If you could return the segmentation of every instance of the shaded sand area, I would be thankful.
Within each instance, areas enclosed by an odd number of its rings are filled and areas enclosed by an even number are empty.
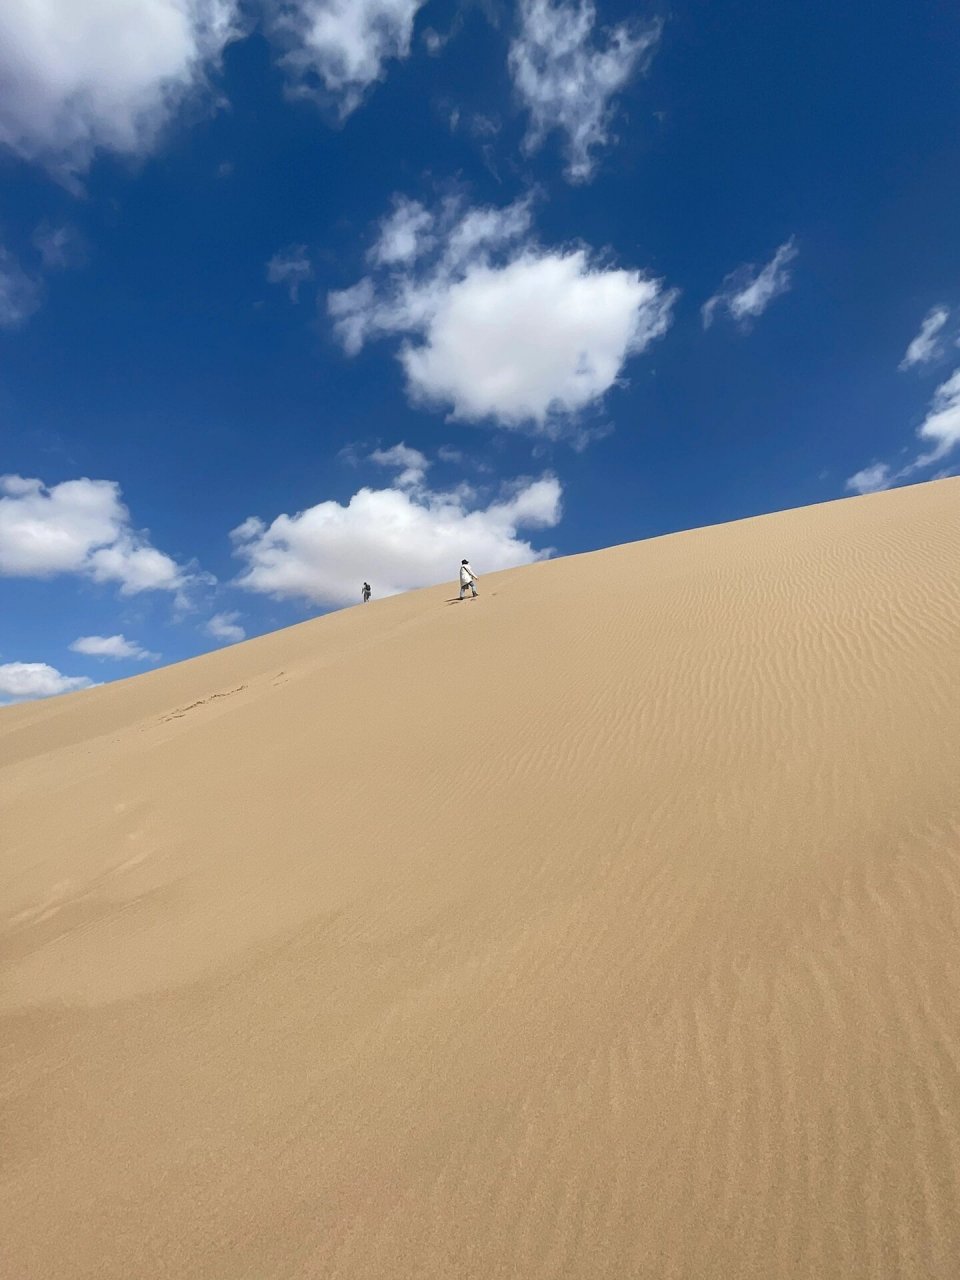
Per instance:
[[[0,1102],[0,1272],[13,1280],[224,1280],[592,1278],[953,1280],[960,1272],[960,479],[948,480],[544,563],[482,579],[480,600],[451,604],[449,585],[358,607],[126,682],[0,713]]]

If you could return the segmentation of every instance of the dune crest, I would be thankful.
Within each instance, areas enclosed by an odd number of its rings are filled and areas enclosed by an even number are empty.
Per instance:
[[[483,577],[480,600],[452,604],[449,585],[376,602],[109,686],[0,712],[1,1271],[18,1280],[314,1280],[551,1278],[954,1280],[960,1259],[960,479],[948,480],[695,531]]]

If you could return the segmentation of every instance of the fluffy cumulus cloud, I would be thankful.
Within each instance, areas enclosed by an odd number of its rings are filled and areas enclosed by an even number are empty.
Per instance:
[[[291,94],[334,103],[341,117],[346,117],[359,105],[368,87],[383,77],[389,60],[406,58],[410,51],[414,19],[425,0],[267,0],[269,28],[286,50],[282,59]]]
[[[589,181],[595,167],[597,150],[609,141],[613,98],[636,72],[645,66],[660,36],[661,24],[626,22],[600,33],[596,32],[596,9],[591,0],[520,0],[520,28],[510,47],[509,64],[515,91],[530,116],[526,142],[528,149],[537,149],[551,131],[558,130],[565,134],[567,162],[565,173],[571,182]]]
[[[425,485],[426,460],[419,466],[405,445],[371,455],[374,462],[399,470],[395,483],[388,488],[362,488],[345,504],[327,500],[294,515],[280,514],[269,525],[253,516],[232,533],[235,550],[246,566],[238,582],[242,587],[280,598],[301,598],[320,605],[343,605],[357,600],[362,581],[369,581],[378,597],[454,578],[460,559],[469,557],[479,573],[517,566],[550,556],[551,548],[536,549],[519,531],[552,528],[560,519],[562,494],[559,482],[551,476],[516,483],[508,494],[482,505],[466,486],[449,492],[436,492]]]
[[[895,471],[883,463],[875,463],[856,473],[847,480],[847,488],[862,493],[888,488],[940,462],[960,444],[960,367],[936,389],[924,419],[915,434],[928,447],[908,464]]]
[[[927,313],[922,322],[920,330],[910,343],[899,367],[902,372],[918,365],[925,365],[939,356],[942,351],[942,332],[948,322],[950,313],[945,306],[936,306]]]
[[[0,11],[0,141],[19,155],[67,173],[83,170],[99,148],[122,154],[138,154],[150,148],[163,125],[184,98],[204,84],[206,71],[235,33],[239,0],[50,0],[3,0]]]
[[[196,575],[151,545],[146,534],[133,528],[116,482],[83,478],[46,487],[41,480],[9,475],[0,477],[0,576],[48,578],[63,573],[80,575],[99,582],[119,584],[122,595],[154,590],[181,592],[196,580]]]
[[[239,622],[240,615],[239,611],[228,611],[215,614],[206,622],[204,629],[209,636],[225,643],[235,643],[243,640],[246,635],[245,629]]]
[[[149,651],[134,642],[127,639],[120,633],[110,636],[84,636],[78,638],[69,645],[70,650],[87,656],[117,660],[156,661],[161,655]]]
[[[790,266],[799,253],[792,237],[777,249],[772,259],[760,269],[751,264],[742,265],[726,277],[720,290],[703,305],[702,314],[704,328],[709,327],[718,311],[725,311],[733,322],[745,328],[763,313],[774,299],[788,291],[792,282]]]
[[[307,282],[312,277],[312,266],[305,244],[290,246],[276,253],[267,264],[267,279],[269,283],[286,285],[291,301],[295,303],[299,300],[300,285]]]
[[[44,663],[11,662],[0,664],[0,701],[21,701],[46,697],[90,687],[95,683],[86,677],[71,677],[61,674],[56,668]]]
[[[374,270],[351,288],[330,294],[327,307],[345,351],[354,355],[371,339],[398,334],[404,339],[398,352],[412,400],[452,411],[453,418],[535,430],[555,436],[571,429],[579,412],[598,402],[620,378],[627,359],[640,353],[669,327],[675,293],[643,273],[595,261],[585,247],[542,248],[532,238],[530,204],[525,201],[501,209],[469,208],[452,198],[428,214],[419,204],[413,211],[416,226],[400,260],[383,247],[394,243],[395,214],[384,223],[370,256],[373,262],[390,261],[394,269]]]

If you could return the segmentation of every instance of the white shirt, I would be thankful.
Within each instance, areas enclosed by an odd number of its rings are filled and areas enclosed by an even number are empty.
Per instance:
[[[468,585],[475,580],[475,576],[469,565],[470,564],[462,564],[460,568],[460,581],[462,587]]]

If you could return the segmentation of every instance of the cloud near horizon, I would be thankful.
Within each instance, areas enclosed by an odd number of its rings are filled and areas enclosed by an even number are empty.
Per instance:
[[[241,615],[238,611],[228,611],[215,614],[207,621],[203,629],[211,637],[225,643],[235,643],[243,640],[246,636],[245,628],[237,623]]]
[[[932,445],[931,451],[923,454],[916,460],[915,467],[926,467],[940,461],[960,443],[960,368],[957,368],[949,378],[936,388],[927,415],[917,431],[918,437]]]
[[[161,655],[150,651],[127,639],[121,633],[110,636],[80,636],[69,645],[70,650],[84,655],[115,660],[158,661]]]
[[[949,378],[936,388],[926,415],[916,432],[918,438],[932,446],[905,466],[895,471],[887,463],[874,463],[851,476],[846,483],[847,489],[862,493],[886,489],[941,461],[960,444],[960,367]]]
[[[559,481],[549,475],[516,483],[505,497],[480,506],[468,486],[445,492],[430,490],[423,481],[428,463],[423,455],[402,445],[371,455],[375,463],[400,469],[395,486],[383,489],[363,487],[344,504],[328,500],[295,514],[277,516],[269,525],[253,516],[231,533],[236,555],[247,564],[236,585],[278,598],[295,598],[330,607],[358,601],[361,582],[370,581],[378,598],[452,579],[461,558],[470,558],[480,574],[549,558],[552,548],[535,549],[518,531],[553,528],[560,520],[562,491]]]
[[[11,662],[0,664],[0,705],[11,702],[33,700],[92,687],[96,683],[86,677],[73,677],[65,676],[55,668],[45,663]]]
[[[395,335],[403,339],[398,356],[405,372],[411,401],[449,411],[453,419],[532,431],[554,437],[575,432],[578,413],[599,403],[620,378],[627,359],[642,352],[669,327],[676,292],[640,272],[595,263],[585,248],[543,249],[533,238],[530,204],[526,199],[502,208],[469,208],[454,197],[430,212],[417,202],[396,200],[368,257],[372,263],[391,263],[393,270],[376,270],[351,287],[328,295],[328,310],[346,353],[356,354],[372,339]]]
[[[118,583],[122,596],[157,590],[180,593],[207,577],[153,547],[147,533],[133,528],[117,482],[84,478],[62,482],[48,488],[41,480],[14,475],[0,476],[0,577],[50,578],[60,574],[75,574],[100,583]]]
[[[864,468],[848,478],[846,482],[846,489],[862,494],[884,490],[890,487],[895,479],[888,464],[882,463],[874,463]]]

